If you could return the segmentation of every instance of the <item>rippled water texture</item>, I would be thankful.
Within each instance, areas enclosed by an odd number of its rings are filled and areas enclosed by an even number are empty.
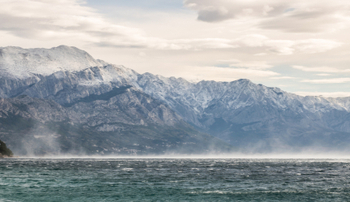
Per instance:
[[[120,159],[0,159],[0,201],[133,201],[350,201],[350,160],[319,160],[255,159]]]

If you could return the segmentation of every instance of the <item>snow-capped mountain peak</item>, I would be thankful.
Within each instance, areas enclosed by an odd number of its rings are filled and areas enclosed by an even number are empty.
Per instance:
[[[31,49],[25,49],[18,47],[0,47],[0,69],[3,75],[10,76],[18,78],[24,78],[32,76],[34,74],[49,75],[55,72],[60,71],[79,71],[89,67],[104,66],[104,61],[96,60],[86,52],[75,47],[61,45],[50,49],[39,48]]]

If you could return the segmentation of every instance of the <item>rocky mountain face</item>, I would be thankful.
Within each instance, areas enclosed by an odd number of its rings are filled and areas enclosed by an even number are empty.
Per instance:
[[[6,67],[6,61],[1,62],[5,74],[1,76],[0,125],[0,139],[4,140],[16,154],[38,155],[51,154],[148,154],[181,153],[207,153],[213,151],[230,151],[232,147],[217,138],[197,131],[165,104],[134,87],[132,82],[137,79],[136,73],[128,69],[111,65],[104,65],[86,68],[83,63],[81,70],[73,71],[64,70],[56,71],[55,65],[62,67],[56,59],[53,64],[53,73],[42,72],[31,67],[22,75],[10,75],[12,66]],[[65,56],[71,49],[76,56],[79,51],[82,58],[89,56],[86,52],[72,48],[61,47]],[[45,54],[37,58],[44,61],[48,60]],[[22,52],[32,52],[32,50],[22,50]],[[36,49],[34,53],[43,53]],[[95,61],[88,57],[89,61]],[[25,54],[30,56],[34,54]]]
[[[203,81],[196,83],[191,83],[181,79],[160,77],[148,73],[139,76],[138,85],[148,94],[166,103],[180,115],[183,119],[199,129],[216,136],[234,145],[257,151],[267,151],[279,149],[292,151],[301,149],[305,147],[348,148],[350,127],[349,122],[350,98],[304,97],[282,91],[278,88],[272,88],[256,84],[244,79],[228,82]]]
[[[172,111],[163,106],[160,102],[151,100],[147,95],[138,94],[134,95],[125,93],[107,100],[98,100],[86,103],[81,102],[70,107],[64,107],[54,101],[30,97],[23,95],[15,98],[1,99],[0,104],[1,113],[0,120],[0,139],[5,141],[16,155],[71,154],[76,155],[91,155],[95,154],[106,155],[131,155],[175,153],[205,153],[213,151],[230,151],[232,147],[209,135],[200,133],[184,122]],[[149,99],[149,106],[143,106],[140,102],[144,99]],[[154,111],[146,110],[148,108]]]
[[[180,78],[167,78],[148,73],[140,74],[122,66],[115,66],[93,58],[85,52],[73,47],[62,46],[51,49],[23,49],[15,47],[0,48],[0,98],[0,137],[23,154],[34,150],[23,146],[36,145],[33,153],[42,154],[53,149],[63,152],[82,152],[106,154],[117,153],[159,153],[179,151],[193,152],[228,151],[232,145],[244,151],[269,151],[273,150],[292,151],[313,147],[324,149],[347,149],[350,136],[350,98],[304,97],[285,92],[279,89],[256,84],[244,79],[228,82],[202,81],[195,84]],[[207,134],[214,135],[223,141],[216,139]],[[23,140],[19,145],[15,140]],[[19,125],[28,127],[18,129]]]

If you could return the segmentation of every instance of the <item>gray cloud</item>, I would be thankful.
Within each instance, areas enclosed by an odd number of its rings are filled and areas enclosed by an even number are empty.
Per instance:
[[[227,20],[255,19],[258,27],[265,29],[272,29],[281,30],[287,32],[316,32],[334,30],[342,27],[345,23],[349,23],[350,11],[349,13],[350,1],[335,0],[333,1],[318,0],[300,1],[302,0],[289,1],[267,0],[263,1],[257,0],[248,1],[230,0],[218,0],[214,1],[204,0],[185,0],[184,5],[198,12],[198,20],[208,22],[219,22]]]
[[[235,19],[247,16],[265,16],[269,15],[271,16],[275,16],[283,12],[289,8],[288,4],[284,3],[285,2],[271,0],[267,1],[243,1],[231,0],[233,1],[225,0],[217,0],[213,1],[209,0],[185,0],[184,5],[198,12],[198,19],[203,21],[210,22],[218,22],[230,19]],[[273,2],[273,7],[269,4]]]
[[[210,8],[205,8],[201,10],[198,11],[198,20],[210,22],[217,22],[229,19],[235,16],[224,7],[208,7]]]

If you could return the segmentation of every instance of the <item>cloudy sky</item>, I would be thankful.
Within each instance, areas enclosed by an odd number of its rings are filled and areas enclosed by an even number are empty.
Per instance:
[[[277,0],[125,0],[0,0],[0,46],[18,46],[26,48],[44,47],[49,48],[63,44],[80,48],[88,52],[95,58],[134,69],[140,73],[149,72],[166,76],[182,77],[192,81],[206,80],[229,81],[244,78],[269,86],[275,86],[287,91],[305,95],[350,96],[350,0],[295,0],[291,1]]]

